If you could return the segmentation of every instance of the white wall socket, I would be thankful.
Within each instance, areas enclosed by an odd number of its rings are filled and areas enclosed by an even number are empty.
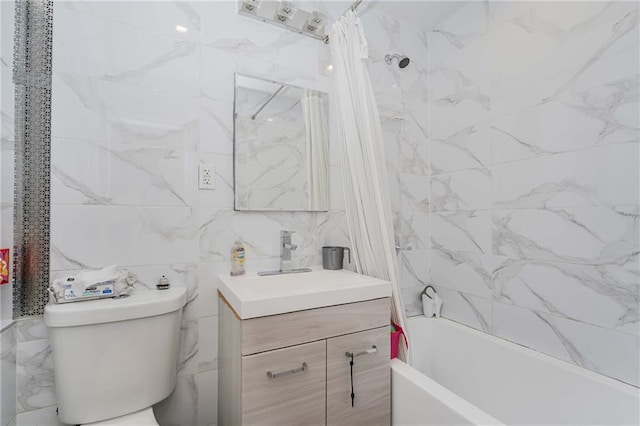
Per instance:
[[[211,164],[203,164],[199,163],[199,189],[215,189],[215,167]]]

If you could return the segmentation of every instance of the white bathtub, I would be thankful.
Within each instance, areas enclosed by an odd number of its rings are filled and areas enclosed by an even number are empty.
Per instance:
[[[392,360],[392,425],[470,425],[493,424],[527,425],[640,425],[640,390],[636,388],[579,367],[444,319],[428,319],[424,317],[410,318],[408,324],[414,368],[396,360]]]

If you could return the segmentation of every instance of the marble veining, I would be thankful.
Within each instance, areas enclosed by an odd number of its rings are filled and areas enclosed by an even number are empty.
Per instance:
[[[530,159],[525,161],[508,163],[497,165],[492,168],[492,174],[497,178],[494,187],[494,202],[498,208],[521,208],[597,206],[637,205],[640,200],[640,186],[637,170],[639,164],[640,143],[636,142],[621,143]],[[516,179],[505,179],[513,175]],[[625,182],[624,186],[618,183]]]
[[[78,260],[72,258],[62,252],[56,245],[52,243],[50,247],[51,255],[51,264],[54,269],[89,268],[87,265]]]
[[[638,10],[636,9],[627,13],[620,19],[611,25],[611,33],[608,39],[602,43],[582,65],[568,78],[566,82],[556,89],[550,96],[543,98],[543,102],[547,102],[556,99],[564,94],[573,87],[578,79],[590,68],[596,63],[601,60],[604,54],[620,39],[628,33],[635,29],[638,25]]]
[[[440,68],[432,72],[439,72],[452,87],[452,92],[445,96],[439,98],[435,100],[434,105],[442,107],[454,107],[465,101],[471,102],[478,105],[486,111],[490,110],[491,99],[487,94],[483,93],[483,89],[475,83],[468,77],[458,70],[447,68]]]
[[[489,2],[466,4],[429,34],[430,58],[429,70],[430,240],[430,280],[444,299],[443,316],[631,384],[638,385],[637,355],[640,348],[640,219],[638,215],[640,127],[638,92],[638,4],[633,2],[566,3]],[[419,300],[416,291],[404,292],[406,311],[413,315]],[[487,14],[479,11],[488,5]]]
[[[21,343],[34,340],[47,339],[49,336],[48,330],[44,322],[43,317],[31,317],[18,320],[17,325],[18,342]]]
[[[408,108],[401,122],[400,150],[401,158],[400,171],[413,174],[428,175],[428,167],[427,148],[425,142],[427,140],[428,130],[426,125],[423,121],[420,116],[426,112],[426,108],[422,109],[420,105],[414,109]]]
[[[418,255],[419,259],[415,259],[413,255],[405,252],[400,255],[401,269],[401,280],[400,285],[403,287],[416,286],[423,288],[429,284],[427,280],[428,274],[428,266],[427,259],[428,253],[421,253]],[[425,269],[424,265],[427,266]]]
[[[15,323],[3,328],[0,332],[0,374],[2,378],[0,385],[0,425],[5,426],[10,425],[10,423],[15,416],[16,406],[16,357],[17,339],[16,324]]]
[[[467,289],[467,292],[473,293],[479,295],[487,295],[486,293],[490,292],[494,286],[493,281],[495,272],[492,267],[488,267],[485,260],[477,254],[454,250],[450,250],[444,247],[436,241],[432,241],[432,279],[435,284],[450,288],[457,289],[458,286],[463,286],[467,283],[472,283],[475,287],[473,291]],[[467,272],[472,272],[471,276],[466,275]],[[463,275],[462,269],[464,269],[465,274]],[[453,271],[449,268],[453,267]]]
[[[199,335],[198,324],[198,319],[191,319],[183,318],[180,331],[180,342],[178,358],[178,374],[181,375],[191,374],[197,372],[198,368],[198,362],[199,344],[198,339]]]
[[[468,142],[478,131],[477,126],[470,126],[454,133],[446,137],[442,138],[433,137],[430,141],[431,145],[440,145],[454,151],[458,151],[461,156],[470,161],[463,168],[477,168],[484,167],[487,162],[486,159],[481,158],[481,154],[474,150],[475,146],[469,146]],[[431,173],[438,174],[449,171],[439,166],[438,162],[443,159],[431,158]],[[438,153],[446,154],[448,156],[452,156],[452,152],[443,152],[439,151]]]
[[[582,354],[569,338],[568,339],[554,323],[552,317],[547,317],[539,313],[535,312],[533,313],[553,331],[554,335],[558,338],[573,361],[575,363],[585,368],[592,370],[597,370],[597,368],[587,357]]]
[[[439,244],[443,247],[448,246],[453,249],[487,254],[491,251],[490,242],[491,236],[487,221],[488,217],[488,213],[479,211],[463,211],[459,212],[441,213],[436,215],[432,214],[432,244],[437,248]]]
[[[494,299],[544,311],[573,320],[586,322],[620,331],[638,334],[640,323],[640,272],[607,265],[580,265],[545,261],[508,259],[502,262],[494,271]],[[574,306],[571,295],[580,296],[584,309]],[[529,299],[525,293],[533,295],[535,299]]]
[[[201,114],[201,126],[206,126],[203,132],[206,136],[202,137],[200,141],[201,146],[199,150],[204,151],[226,153],[230,154],[233,153],[233,123],[232,119],[233,109],[233,104],[217,100],[207,95],[203,92],[201,96],[200,110]],[[210,138],[215,139],[212,144],[207,143]]]
[[[495,254],[502,254],[519,258],[561,261],[565,262],[598,265],[613,265],[629,267],[637,261],[640,251],[638,235],[638,209],[608,208],[571,209],[506,211],[494,214],[493,248]],[[552,236],[547,232],[541,233],[536,228],[540,222],[551,229],[564,229],[565,237],[569,236],[573,239],[568,243]]]
[[[431,201],[432,211],[452,211],[489,209],[491,205],[491,171],[486,168],[477,168],[439,174],[433,174],[431,177]]]
[[[172,160],[180,160],[182,156],[179,152],[172,150],[166,150],[143,148],[139,148],[135,150],[112,150],[110,154],[127,164],[142,172],[149,178],[149,182],[154,186],[164,191],[168,192],[174,197],[179,200],[181,204],[188,206],[189,204],[179,193],[179,189],[175,188],[175,185],[172,180],[168,180],[163,174],[163,167],[166,167],[166,163]]]
[[[577,93],[575,103],[569,101],[572,106],[591,118],[600,122],[602,127],[598,134],[598,143],[611,139],[612,135],[621,133],[628,136],[621,136],[627,140],[637,141],[639,137],[640,129],[637,122],[631,122],[626,123],[619,118],[620,110],[628,106],[638,104],[640,75],[636,74],[626,79],[613,82],[605,85],[602,91],[598,91],[597,88]]]
[[[486,332],[490,332],[491,330],[489,323],[484,317],[480,311],[473,302],[471,298],[463,293],[460,293],[460,297],[467,303],[473,312],[475,317],[480,324],[482,329]]]
[[[447,41],[448,45],[452,46],[459,50],[463,50],[485,36],[487,32],[491,9],[493,6],[492,2],[486,1],[479,1],[464,7],[455,14],[441,23],[433,30],[433,34],[441,36]]]
[[[442,312],[442,316],[452,320],[488,333],[492,333],[492,307],[491,300],[459,291],[453,290],[443,287],[438,287],[438,293],[442,299],[447,301],[446,306],[443,302]]]
[[[102,196],[96,193],[88,187],[85,183],[80,180],[76,179],[54,164],[52,164],[51,169],[52,176],[63,184],[67,188],[75,192],[77,192],[87,199],[87,204],[106,205],[112,204],[112,198]]]
[[[191,56],[196,52],[198,48],[197,44],[183,40],[175,40],[172,50],[134,69],[132,69],[115,74],[106,74],[102,77],[108,80],[116,82],[129,83],[135,83],[141,80],[151,71],[165,65],[178,58]]]
[[[497,132],[493,140],[493,164],[526,158],[570,152],[575,150],[617,143],[640,141],[640,124],[638,120],[638,83],[639,77],[637,73],[629,77],[585,90],[559,100],[512,113],[490,122],[491,128]],[[540,126],[539,122],[544,122],[546,126]]]
[[[17,413],[21,413],[27,411],[55,404],[55,389],[51,348],[47,339],[28,342],[18,344],[17,361]]]

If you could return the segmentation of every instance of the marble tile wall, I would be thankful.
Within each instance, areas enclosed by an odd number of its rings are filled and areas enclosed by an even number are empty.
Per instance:
[[[182,325],[178,384],[172,395],[155,407],[156,416],[163,425],[215,425],[217,418],[217,330],[216,275],[228,272],[229,252],[234,241],[239,235],[246,245],[248,270],[274,269],[279,264],[278,230],[293,229],[299,266],[319,265],[321,245],[349,245],[337,148],[330,147],[331,211],[322,213],[240,212],[233,211],[232,142],[233,74],[239,72],[325,91],[330,91],[329,48],[318,41],[236,15],[236,2],[56,2],[54,12],[51,268],[53,278],[115,263],[135,274],[140,286],[152,288],[163,273],[175,285],[188,287],[188,300]],[[391,160],[397,223],[402,224],[404,242],[415,249],[410,254],[427,253],[428,240],[421,231],[426,230],[428,205],[422,183],[427,181],[426,142],[426,35],[372,9],[365,19],[367,34],[371,34],[372,67]],[[41,318],[20,321],[17,351],[17,424],[56,424],[54,386],[47,334],[41,331]],[[382,62],[389,50],[410,52],[417,67],[402,74]],[[201,162],[216,165],[216,191],[197,190],[197,165]],[[345,8],[326,1],[317,7],[334,17]],[[416,255],[407,261],[409,271],[419,270],[424,262]],[[176,25],[187,28],[187,32],[176,31]],[[304,7],[315,8],[316,3],[306,2]]]
[[[0,426],[15,425],[16,401],[16,350],[17,344],[16,335],[17,335],[15,321],[7,326],[3,325],[0,329]]]
[[[16,377],[16,404],[17,424],[28,424],[23,422],[25,413],[53,406],[56,402],[52,354],[47,330],[42,317],[32,317],[16,321],[17,336]],[[53,417],[52,421],[57,420]]]
[[[361,14],[370,49],[370,69],[383,126],[396,231],[401,247],[401,284],[405,308],[410,315],[421,313],[418,295],[424,285],[433,281],[445,299],[444,316],[627,382],[639,384],[634,357],[640,347],[638,328],[638,110],[637,5],[633,3],[573,3],[473,2],[430,33],[368,6]],[[154,2],[57,2],[55,7],[52,211],[52,276],[117,263],[134,273],[142,286],[151,287],[162,273],[189,290],[182,329],[179,382],[173,395],[155,408],[161,424],[215,424],[217,416],[217,313],[215,275],[227,272],[229,249],[237,235],[245,240],[250,271],[277,266],[279,229],[296,229],[299,265],[317,265],[322,244],[349,245],[336,148],[331,149],[331,210],[327,213],[248,213],[233,212],[232,171],[232,126],[233,72],[240,72],[329,91],[329,51],[322,43],[235,15],[235,1],[182,3]],[[36,319],[25,320],[17,345],[18,424],[54,423],[55,403],[48,341]],[[197,163],[216,164],[216,191],[197,191]],[[385,53],[406,53],[413,61],[405,71],[384,63]],[[323,1],[317,6],[333,19],[345,8]]]
[[[431,279],[443,296],[446,317],[634,385],[640,385],[640,319],[639,206],[640,162],[638,2],[501,2],[471,2],[429,33],[430,141]]]

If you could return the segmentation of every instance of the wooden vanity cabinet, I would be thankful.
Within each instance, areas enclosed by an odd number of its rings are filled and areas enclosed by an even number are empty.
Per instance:
[[[327,396],[326,401],[327,425],[390,425],[390,405],[389,326],[333,338],[327,340]],[[363,351],[354,353],[353,379],[354,385],[354,403],[352,408],[350,393],[350,371],[349,359],[344,353],[355,351]],[[376,347],[376,353],[362,353],[374,346]]]
[[[255,425],[364,425],[390,425],[389,298],[384,298],[250,319],[241,320],[219,294],[219,387],[218,426]],[[355,397],[353,407],[351,400],[351,357],[346,354],[353,353],[353,381]]]

